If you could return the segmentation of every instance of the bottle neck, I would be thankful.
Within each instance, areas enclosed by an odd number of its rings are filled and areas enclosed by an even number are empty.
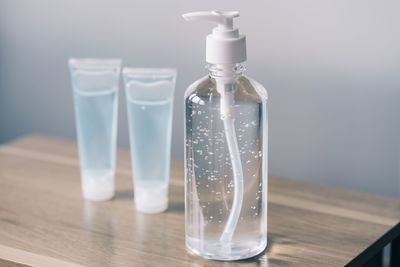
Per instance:
[[[226,78],[231,78],[236,80],[242,75],[245,70],[244,66],[239,63],[235,64],[210,64],[206,65],[207,70],[208,69],[210,77],[218,79],[219,78],[225,79]]]
[[[238,87],[238,80],[242,75],[244,68],[241,64],[211,64],[206,66],[209,71],[209,76],[215,80],[216,89],[220,96],[220,111],[222,120],[230,120],[234,119],[234,107],[235,97],[234,95]]]

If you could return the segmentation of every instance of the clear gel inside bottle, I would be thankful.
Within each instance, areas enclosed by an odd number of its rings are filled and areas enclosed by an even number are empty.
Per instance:
[[[235,260],[248,258],[257,255],[265,249],[267,241],[267,135],[267,93],[264,87],[251,79],[242,75],[243,68],[238,63],[231,70],[230,76],[236,77],[236,83],[230,87],[234,96],[234,128],[238,145],[243,176],[243,199],[241,203],[240,214],[232,236],[228,241],[222,237],[230,215],[233,211],[232,207],[235,196],[235,184],[230,151],[228,147],[226,129],[221,115],[220,100],[221,96],[217,90],[217,81],[221,75],[227,75],[226,70],[219,69],[217,65],[209,65],[209,75],[192,84],[185,93],[185,196],[186,222],[186,245],[191,251],[205,258],[221,260]]]

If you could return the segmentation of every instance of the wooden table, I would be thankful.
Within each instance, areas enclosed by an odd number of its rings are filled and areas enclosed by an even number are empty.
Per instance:
[[[11,266],[27,265],[40,266],[236,266],[269,266],[284,265],[307,266],[359,266],[368,262],[374,266],[381,258],[380,250],[393,240],[392,250],[393,264],[397,264],[400,256],[400,200],[391,198],[280,178],[270,177],[269,181],[268,248],[260,256],[239,262],[222,262],[206,260],[191,254],[185,249],[184,236],[184,212],[183,161],[172,160],[169,209],[166,213],[149,215],[138,212],[134,209],[129,151],[119,151],[116,186],[116,196],[112,201],[96,202],[85,201],[81,196],[79,167],[75,142],[36,135],[31,135],[0,147],[0,265]]]

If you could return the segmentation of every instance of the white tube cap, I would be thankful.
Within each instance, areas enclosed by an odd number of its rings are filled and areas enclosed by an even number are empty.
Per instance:
[[[84,198],[93,201],[101,201],[108,200],[114,197],[115,188],[114,181],[114,175],[96,176],[84,174],[82,176],[82,191]]]
[[[246,53],[246,36],[239,33],[238,29],[233,27],[233,18],[239,17],[239,12],[235,11],[201,11],[197,12],[187,13],[182,15],[185,20],[189,21],[198,20],[215,22],[219,25],[213,29],[212,34],[208,35],[206,39],[206,62],[213,64],[232,64],[244,62],[247,58]]]
[[[144,213],[160,213],[164,211],[168,208],[168,187],[156,188],[157,189],[149,188],[142,188],[135,186],[134,189],[134,198],[136,209]]]

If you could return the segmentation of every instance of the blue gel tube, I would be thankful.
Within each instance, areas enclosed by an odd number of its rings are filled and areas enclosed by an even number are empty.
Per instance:
[[[121,65],[121,59],[77,59],[71,58],[69,62],[72,83],[79,154],[82,186],[82,191],[84,198],[95,201],[108,200],[114,196],[114,182],[116,159],[117,110],[118,106],[118,88]]]
[[[166,210],[168,206],[168,188],[170,165],[171,131],[172,126],[173,98],[176,76],[176,69],[152,69],[124,68],[123,73],[127,102],[129,125],[129,129],[134,188],[134,196],[136,209],[146,213],[157,213]]]

